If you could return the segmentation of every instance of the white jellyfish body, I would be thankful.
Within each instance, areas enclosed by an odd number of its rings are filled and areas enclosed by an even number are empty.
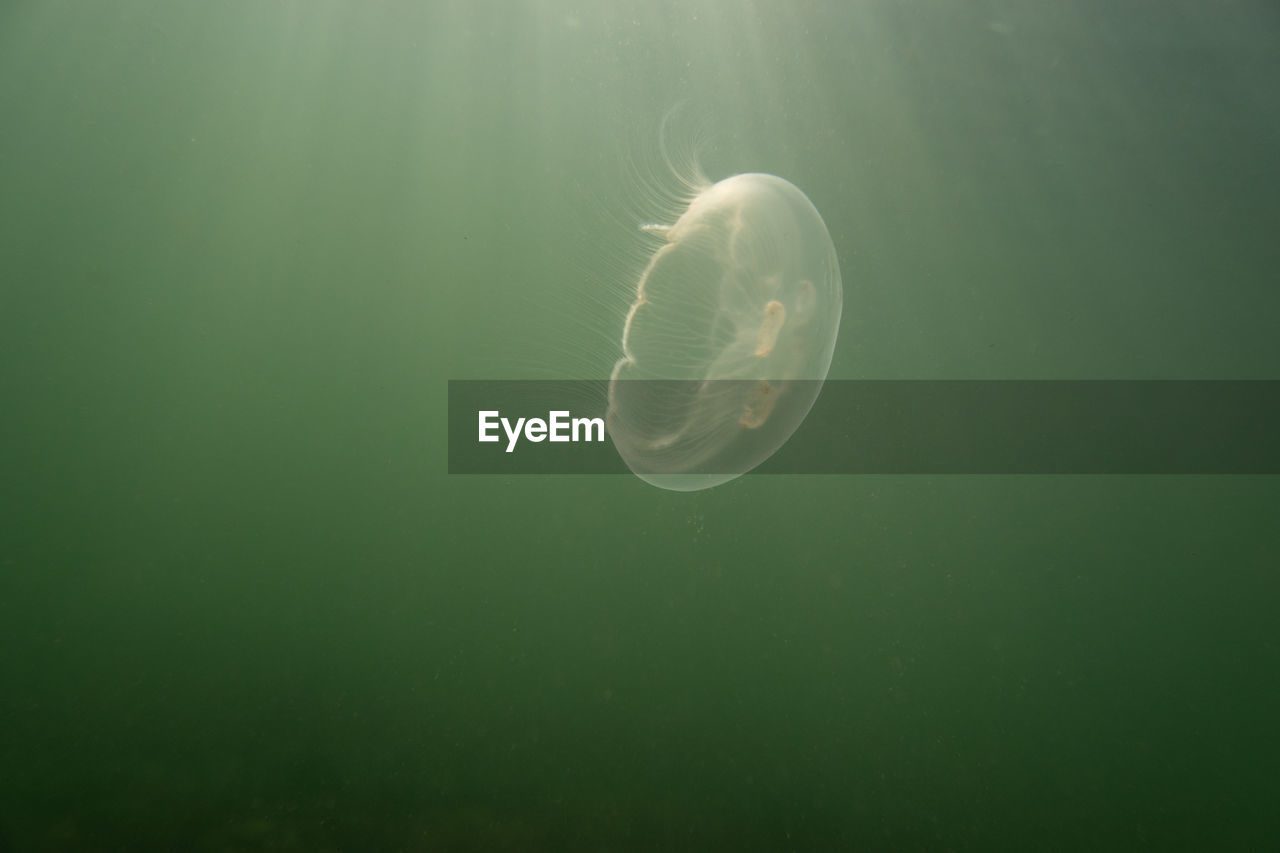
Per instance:
[[[642,272],[623,328],[623,355],[614,365],[609,386],[608,430],[622,458],[636,475],[657,487],[685,491],[709,488],[737,477],[760,464],[784,444],[810,411],[830,367],[842,308],[841,280],[834,246],[821,216],[807,197],[791,183],[772,174],[740,174],[701,189],[671,227],[645,226],[665,238]]]

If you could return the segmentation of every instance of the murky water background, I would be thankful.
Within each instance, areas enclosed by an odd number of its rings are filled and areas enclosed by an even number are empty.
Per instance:
[[[450,478],[444,474],[445,381],[611,365],[616,328],[580,296],[600,274],[624,276],[637,184],[625,176],[674,102],[708,113],[710,177],[755,170],[786,176],[821,209],[840,256],[846,301],[833,378],[1278,378],[1276,149],[1280,144],[1280,18],[1268,3],[624,3],[8,2],[0,22],[0,850],[678,850],[1258,848],[1276,830],[1277,482],[1267,477],[747,477],[703,494],[671,494],[629,478]]]

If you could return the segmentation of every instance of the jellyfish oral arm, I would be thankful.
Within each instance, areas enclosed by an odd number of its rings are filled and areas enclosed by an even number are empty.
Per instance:
[[[754,355],[758,357],[766,357],[772,353],[779,333],[786,319],[786,311],[784,306],[776,300],[770,300],[764,308],[763,320],[759,329]]]

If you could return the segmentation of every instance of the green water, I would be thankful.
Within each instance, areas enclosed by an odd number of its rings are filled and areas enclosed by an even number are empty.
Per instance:
[[[799,185],[822,213],[840,256],[846,301],[833,378],[1280,378],[1279,288],[1280,17],[1268,2],[595,3],[11,0],[0,7],[0,851],[420,850],[1257,849],[1276,837],[1280,482],[1268,477],[746,477],[710,491],[675,495],[624,477],[474,479],[445,475],[446,380],[608,370],[622,325],[616,295],[638,273],[634,226],[662,116],[675,105],[704,123],[707,172],[772,171]]]

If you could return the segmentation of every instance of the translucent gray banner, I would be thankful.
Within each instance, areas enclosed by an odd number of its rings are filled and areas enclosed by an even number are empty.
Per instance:
[[[1280,474],[1280,381],[1038,381],[857,380],[825,382],[815,405],[788,442],[752,473],[771,474]],[[492,381],[449,381],[448,469],[451,474],[628,474],[610,437],[607,417],[609,388],[606,382]],[[690,429],[666,422],[666,413],[689,411],[690,399],[757,393],[754,383],[646,382],[642,399],[652,402],[652,421],[675,441],[689,440]],[[689,474],[721,473],[714,453],[691,460]],[[740,418],[741,441],[751,441],[759,416]],[[774,383],[766,389],[779,395],[778,411],[786,404],[787,383]]]

